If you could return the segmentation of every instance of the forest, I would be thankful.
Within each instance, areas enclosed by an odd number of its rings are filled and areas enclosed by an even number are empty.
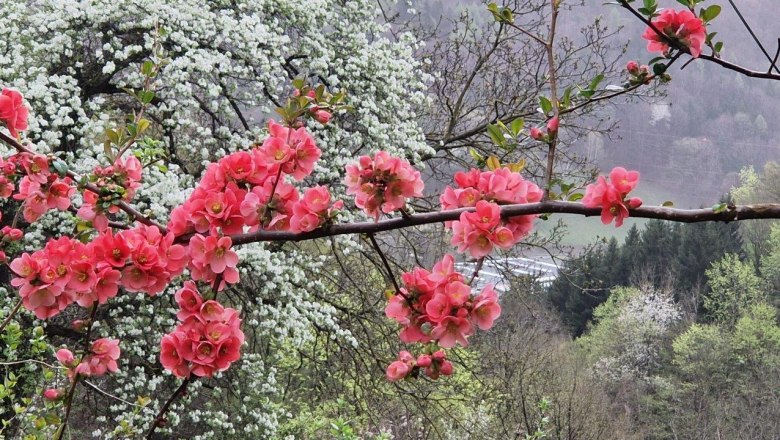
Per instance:
[[[169,0],[5,0],[0,5],[0,290],[0,439],[296,439],[311,440],[470,439],[483,440],[780,439],[780,135],[773,130],[780,111],[780,45],[774,5],[769,0],[493,0]]]

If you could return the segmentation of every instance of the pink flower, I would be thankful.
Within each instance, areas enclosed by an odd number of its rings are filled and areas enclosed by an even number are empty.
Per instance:
[[[632,75],[637,75],[639,72],[639,65],[637,62],[632,60],[633,61],[629,61],[626,65],[626,70]]]
[[[586,193],[582,200],[584,206],[592,208],[601,208],[601,219],[604,224],[608,224],[615,220],[616,227],[622,226],[624,219],[629,216],[628,208],[635,209],[641,206],[642,202],[638,197],[626,199],[628,193],[637,186],[640,174],[636,171],[628,171],[621,167],[616,167],[610,173],[609,182],[604,176],[599,176],[596,183],[586,186]]]
[[[638,183],[640,175],[638,171],[628,171],[624,168],[620,167],[616,167],[609,173],[609,179],[611,183],[620,195],[624,196],[634,189]]]
[[[29,127],[27,122],[29,110],[24,103],[22,94],[16,90],[4,88],[0,94],[0,122],[4,123],[12,137],[18,137],[18,131],[24,131]]]
[[[91,354],[87,355],[76,368],[76,373],[85,376],[100,376],[106,374],[106,372],[114,372],[118,371],[117,361],[120,355],[119,341],[115,339],[102,338],[93,342],[91,346]]]
[[[472,322],[476,324],[481,330],[488,330],[492,327],[494,322],[501,315],[501,308],[497,301],[497,296],[492,285],[487,285],[475,299],[470,318]]]
[[[50,388],[51,389],[46,389],[43,393],[43,397],[48,400],[53,401],[58,400],[63,394],[61,390]]]
[[[542,139],[544,135],[542,131],[537,127],[532,127],[530,130],[530,137],[535,140],[540,140]]]
[[[73,353],[69,350],[64,348],[60,349],[56,353],[56,357],[59,362],[64,366],[69,367],[69,368],[74,366],[75,360]]]
[[[387,367],[386,374],[387,379],[392,382],[398,381],[406,377],[406,375],[412,370],[407,363],[400,361],[394,361]]]
[[[355,204],[377,220],[382,213],[389,213],[405,208],[407,198],[421,197],[424,186],[420,173],[411,166],[407,161],[392,156],[384,151],[379,151],[372,157],[360,156],[358,164],[347,165],[345,183],[347,187],[347,194],[355,196]]]
[[[665,9],[657,17],[652,20],[654,27],[664,34],[665,37],[660,36],[653,28],[649,27],[646,29],[642,37],[648,41],[647,50],[653,52],[667,53],[670,48],[667,40],[677,41],[682,46],[687,47],[692,57],[697,58],[701,54],[706,38],[706,29],[702,20],[694,15],[694,13],[687,9],[677,11],[670,9]]]
[[[464,347],[468,346],[467,337],[473,333],[473,328],[471,324],[466,318],[453,316],[450,316],[443,319],[437,326],[433,328],[431,335],[438,343],[441,347],[448,348],[454,347],[458,343]]]
[[[270,135],[262,145],[261,152],[268,161],[280,165],[282,172],[290,175],[297,180],[301,180],[313,171],[314,165],[321,155],[321,151],[316,145],[313,138],[309,135],[303,127],[296,129],[285,127],[271,120],[268,124]]]

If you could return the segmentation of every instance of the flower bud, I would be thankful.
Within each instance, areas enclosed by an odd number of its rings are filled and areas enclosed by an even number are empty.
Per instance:
[[[51,388],[50,389],[46,389],[43,393],[43,397],[47,399],[48,400],[53,401],[57,400],[62,396],[62,392],[60,390]]]
[[[547,127],[548,133],[553,134],[557,132],[559,127],[559,120],[557,116],[555,116],[547,122]]]
[[[530,130],[530,137],[536,140],[541,140],[543,136],[543,135],[542,131],[538,128],[533,126]]]
[[[453,366],[451,362],[445,360],[441,365],[439,370],[442,375],[448,376],[452,374],[453,372]]]
[[[639,65],[635,60],[634,62],[633,60],[628,62],[626,66],[626,70],[632,75],[637,75],[639,72]]]
[[[324,110],[317,110],[313,115],[314,119],[324,125],[328,123],[333,115],[329,112]]]
[[[643,203],[641,199],[637,197],[634,197],[628,200],[628,202],[629,208],[634,209],[639,208],[642,204]]]
[[[426,354],[422,354],[424,355],[420,355],[417,359],[417,366],[421,367],[422,368],[426,368],[430,366],[432,362],[431,356]]]
[[[433,353],[432,358],[433,356],[433,360],[438,361],[444,361],[442,360],[446,359],[446,353],[443,351],[445,350],[438,350],[437,352]]]

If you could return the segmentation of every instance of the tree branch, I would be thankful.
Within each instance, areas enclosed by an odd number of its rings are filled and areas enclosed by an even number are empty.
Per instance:
[[[145,216],[132,206],[123,201],[119,201],[118,207],[133,218],[143,224],[150,226],[156,226],[164,235],[168,230],[162,225],[152,220]],[[0,140],[19,151],[25,153],[36,154],[27,148],[15,139],[1,131],[0,132]],[[84,188],[100,195],[100,190],[94,185],[90,183],[85,183]],[[82,177],[70,170],[68,170],[66,175],[78,183]]]
[[[362,222],[330,225],[313,231],[301,233],[261,230],[249,233],[231,235],[233,245],[239,245],[257,242],[302,241],[332,236],[354,234],[369,234],[443,222],[458,220],[462,212],[475,212],[475,207],[410,215],[407,217],[398,217],[376,222]],[[749,205],[732,206],[722,212],[717,212],[710,208],[692,209],[683,209],[655,206],[645,206],[634,209],[629,209],[630,217],[656,219],[687,223],[702,222],[726,222],[757,219],[780,219],[780,204],[755,204]],[[523,215],[554,214],[574,214],[588,217],[601,215],[601,208],[588,208],[580,203],[563,201],[544,201],[544,202],[524,204],[511,204],[501,206],[501,214],[504,219]],[[176,239],[181,242],[189,241],[189,236],[184,235]]]
[[[164,416],[172,404],[180,395],[184,393],[188,385],[192,381],[191,376],[187,376],[180,385],[163,405],[160,410],[155,417],[149,430],[146,436],[147,440],[151,439],[154,433],[158,426],[162,426],[164,420]]]

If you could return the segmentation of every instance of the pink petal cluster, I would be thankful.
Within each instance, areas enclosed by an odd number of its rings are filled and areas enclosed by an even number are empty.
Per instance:
[[[75,369],[75,373],[84,376],[100,376],[109,372],[113,373],[118,371],[117,361],[120,355],[119,341],[115,339],[106,338],[102,338],[94,341],[91,345],[90,353],[84,357]]]
[[[240,358],[240,348],[244,341],[244,335],[240,328],[241,321],[236,310],[224,307],[214,300],[203,301],[194,282],[188,280],[175,296],[180,309],[177,315],[180,323],[175,330],[162,338],[160,358],[162,365],[178,377],[186,377],[192,374],[203,377],[211,377],[215,372],[227,370],[231,364]]]
[[[11,262],[10,267],[16,276],[10,281],[12,285],[18,288],[25,307],[34,312],[39,319],[46,319],[56,315],[73,302],[87,308],[96,302],[102,304],[116,295],[120,286],[131,292],[146,292],[153,296],[162,291],[174,276],[181,274],[187,263],[186,249],[181,245],[173,244],[173,234],[162,235],[157,227],[143,225],[114,235],[110,229],[87,244],[67,237],[49,240],[44,248],[31,254],[25,253]]]
[[[173,210],[168,229],[178,236],[193,233],[207,234],[218,237],[224,234],[242,233],[246,227],[252,232],[258,229],[301,232],[320,226],[322,221],[313,222],[321,214],[329,216],[331,207],[324,209],[314,203],[326,196],[330,201],[330,195],[325,187],[317,187],[307,191],[308,199],[301,201],[298,189],[285,181],[285,175],[300,180],[310,175],[321,152],[304,128],[290,129],[271,121],[269,126],[270,135],[260,148],[233,153],[210,165],[206,170],[198,186],[183,205]],[[296,209],[298,213],[295,228],[290,225]],[[338,209],[342,202],[337,202],[332,208]]]
[[[474,294],[462,274],[455,271],[454,258],[450,255],[445,255],[442,260],[435,264],[432,273],[419,267],[402,275],[402,280],[405,287],[398,293],[390,298],[385,310],[386,316],[398,322],[403,328],[400,334],[401,340],[407,343],[419,342],[424,343],[435,342],[441,347],[450,348],[458,344],[464,347],[468,345],[468,337],[474,333],[475,326],[483,330],[491,328],[495,319],[500,315],[501,309],[497,301],[497,296],[492,285],[488,285],[478,294]]]
[[[230,237],[205,236],[196,233],[189,241],[190,263],[189,268],[193,279],[212,283],[216,282],[218,275],[220,280],[217,290],[223,290],[226,283],[233,284],[239,282],[239,273],[236,267],[239,259],[236,253],[231,249],[232,241]]]
[[[397,360],[391,363],[386,370],[386,376],[389,381],[398,381],[406,377],[416,377],[422,369],[429,378],[436,380],[441,375],[450,376],[453,371],[452,363],[446,359],[446,354],[443,350],[439,350],[431,354],[421,354],[415,359],[413,355],[407,351],[401,351]]]
[[[13,138],[18,138],[18,131],[23,131],[28,129],[28,120],[29,110],[24,101],[22,94],[16,90],[5,88],[0,93],[0,122],[4,124]]]
[[[454,179],[459,188],[446,187],[440,198],[443,210],[448,210],[466,207],[476,207],[476,212],[462,213],[459,220],[444,224],[453,231],[452,244],[458,247],[460,253],[467,251],[476,258],[481,258],[490,253],[495,246],[505,249],[509,248],[531,232],[535,215],[518,216],[505,220],[500,217],[500,204],[511,204],[534,203],[540,201],[543,194],[537,185],[524,179],[519,173],[513,172],[508,168],[500,168],[492,171],[480,171],[474,168],[468,172],[457,172]]]
[[[326,222],[332,219],[343,206],[343,201],[338,201],[335,203],[331,204],[331,196],[327,187],[323,186],[318,186],[307,189],[300,200],[294,204],[292,209],[293,214],[290,220],[290,230],[297,233],[313,231]]]
[[[652,21],[653,26],[663,33],[667,38],[678,42],[689,49],[691,56],[695,58],[699,57],[703,49],[707,34],[704,22],[691,11],[687,9],[677,11],[670,9],[665,9],[656,17]],[[647,50],[651,52],[658,52],[666,54],[670,48],[666,38],[659,35],[652,27],[648,27],[641,37],[648,40]]]
[[[395,157],[384,151],[379,151],[373,157],[367,156],[361,156],[357,164],[351,164],[346,167],[346,176],[347,194],[355,196],[355,204],[378,221],[381,213],[390,213],[405,207],[407,198],[422,197],[424,185],[419,171],[415,169],[405,160]]]
[[[109,224],[107,214],[119,212],[120,208],[117,203],[120,201],[129,202],[134,198],[142,177],[142,164],[134,155],[130,155],[125,159],[119,158],[114,161],[113,165],[106,167],[95,167],[90,180],[97,187],[101,190],[101,195],[86,189],[83,196],[83,203],[77,214],[80,218],[92,222],[94,228],[101,232],[105,231]]]
[[[0,158],[0,198],[11,198],[22,201],[22,213],[25,221],[31,223],[37,220],[50,209],[67,210],[71,205],[70,199],[75,190],[69,177],[62,179],[50,170],[49,160],[45,155],[22,152],[5,159]],[[16,181],[18,181],[18,192],[16,186]]]
[[[640,175],[638,171],[629,171],[621,167],[616,167],[610,173],[608,181],[604,176],[599,176],[597,182],[586,187],[586,193],[582,201],[583,205],[592,208],[601,208],[601,219],[604,224],[610,224],[614,219],[616,227],[622,226],[624,219],[629,217],[629,208],[633,209],[642,206],[642,200],[636,197],[626,199],[628,194],[638,185]]]
[[[268,125],[270,136],[264,141],[259,153],[266,163],[273,164],[280,167],[282,172],[291,175],[295,180],[300,180],[312,173],[315,164],[322,153],[304,127],[294,129],[283,126],[271,120]]]

